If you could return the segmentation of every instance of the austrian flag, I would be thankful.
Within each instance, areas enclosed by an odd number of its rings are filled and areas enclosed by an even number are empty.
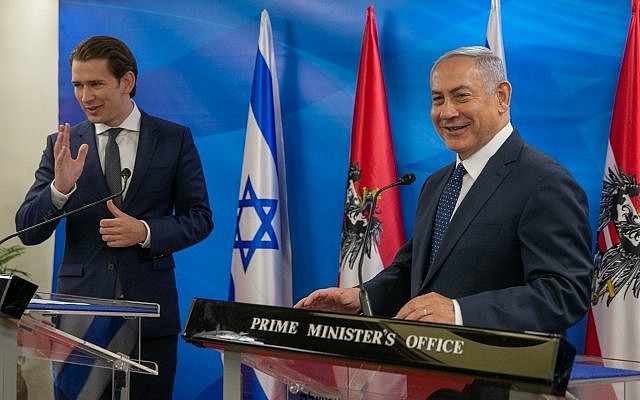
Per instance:
[[[640,21],[640,0],[632,0],[632,15],[614,103],[599,216],[592,299],[587,330],[585,354],[615,359],[640,360],[640,347],[637,343],[640,336],[640,219],[637,212],[640,201],[640,187],[637,180],[640,175],[640,68],[640,36],[638,32]],[[640,391],[637,384],[627,384],[625,394],[618,393],[619,398],[640,398]]]

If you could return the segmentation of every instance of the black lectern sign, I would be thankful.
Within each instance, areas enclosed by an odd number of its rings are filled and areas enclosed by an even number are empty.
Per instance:
[[[493,379],[514,384],[521,390],[563,395],[566,389],[576,349],[559,335],[531,334],[456,326],[308,311],[286,308],[200,299],[194,299],[187,322],[182,335],[185,340],[198,345],[210,344],[223,346],[231,344],[236,346],[330,357],[403,367],[433,370]]]

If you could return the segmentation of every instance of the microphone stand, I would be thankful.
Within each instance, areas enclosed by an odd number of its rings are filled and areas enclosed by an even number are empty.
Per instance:
[[[68,212],[65,212],[53,218],[44,220],[43,222],[27,227],[1,239],[0,244],[1,245],[8,240],[15,237],[48,224],[55,222],[63,218],[77,213],[120,196],[126,191],[128,180],[131,175],[130,169],[126,168],[121,172],[121,176],[124,180],[123,189],[117,193],[111,195],[88,204]]]
[[[369,298],[365,287],[364,289],[362,272],[365,254],[367,253],[366,248],[371,235],[371,228],[376,209],[377,199],[382,192],[390,188],[400,185],[408,185],[413,183],[416,179],[414,174],[410,173],[404,175],[398,180],[380,189],[378,189],[373,191],[368,194],[373,196],[369,210],[369,214],[367,220],[367,224],[359,253],[358,267],[359,297],[363,315],[369,316],[373,315]],[[368,255],[370,259],[371,250],[369,249]],[[371,249],[373,247],[373,243],[370,248]]]
[[[361,306],[363,314],[369,316],[373,315],[368,294],[363,284],[364,283],[362,273],[364,258],[367,252],[366,249],[371,233],[371,226],[373,221],[373,217],[375,213],[376,205],[378,196],[381,190],[375,190],[373,193],[373,198],[369,210],[369,214],[367,220],[367,224],[359,253],[358,268],[359,296]],[[371,249],[368,255],[370,259]]]

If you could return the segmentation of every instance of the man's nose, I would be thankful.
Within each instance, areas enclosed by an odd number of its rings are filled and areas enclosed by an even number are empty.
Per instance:
[[[85,87],[82,89],[81,98],[82,102],[85,102],[91,100],[93,96],[93,93],[91,89],[87,87]]]
[[[452,118],[458,116],[458,112],[456,107],[455,106],[451,101],[446,101],[446,99],[440,107],[440,118],[443,119],[447,119]]]

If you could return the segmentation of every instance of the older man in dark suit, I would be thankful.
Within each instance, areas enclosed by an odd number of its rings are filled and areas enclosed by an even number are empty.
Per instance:
[[[161,318],[142,321],[142,357],[159,363],[159,377],[153,378],[134,376],[132,398],[171,398],[176,360],[177,334],[180,330],[179,314],[172,253],[201,241],[211,232],[213,225],[201,162],[189,128],[151,116],[141,111],[133,101],[138,71],[134,56],[123,42],[112,37],[98,36],[90,38],[78,45],[71,55],[72,82],[77,100],[88,119],[72,128],[67,124],[61,125],[57,134],[49,136],[35,180],[16,216],[16,227],[20,229],[121,191],[120,170],[127,168],[132,172],[130,184],[123,196],[69,217],[66,223],[65,251],[58,275],[57,292],[76,295],[160,303]],[[56,227],[51,224],[21,236],[22,241],[29,246],[47,240]],[[65,398],[92,398],[87,392],[60,394]]]
[[[566,170],[553,160],[525,143],[510,123],[511,84],[506,81],[502,61],[488,49],[480,47],[454,49],[437,60],[431,72],[432,120],[437,131],[449,149],[456,153],[456,161],[437,171],[426,180],[421,191],[415,216],[413,237],[400,249],[391,265],[365,284],[374,314],[404,319],[523,331],[563,332],[583,317],[588,307],[592,269],[591,251],[591,232],[588,221],[588,207],[585,193]],[[295,307],[355,313],[361,309],[357,288],[330,288],[316,291],[297,303]]]

